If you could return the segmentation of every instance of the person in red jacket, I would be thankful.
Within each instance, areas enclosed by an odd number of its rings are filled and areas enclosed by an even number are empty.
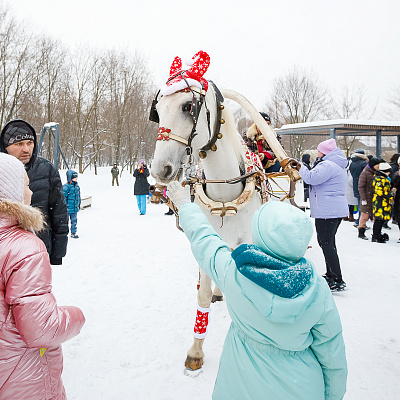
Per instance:
[[[0,400],[65,400],[66,395],[61,376],[63,365],[61,344],[77,335],[86,321],[82,312],[78,307],[59,307],[51,290],[51,268],[48,254],[45,245],[34,233],[43,229],[43,214],[37,209],[29,206],[32,193],[29,188],[29,180],[21,161],[10,155],[0,152],[0,329]]]

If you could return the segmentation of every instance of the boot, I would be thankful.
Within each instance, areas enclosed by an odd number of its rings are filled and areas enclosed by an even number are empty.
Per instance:
[[[368,240],[368,239],[365,235],[365,230],[367,229],[363,228],[359,228],[358,231],[358,238],[366,240]]]
[[[372,235],[372,242],[381,243],[385,243],[387,242],[383,239],[382,235],[376,236],[378,235]]]
[[[348,219],[349,222],[355,222],[355,219],[353,215],[350,215]]]

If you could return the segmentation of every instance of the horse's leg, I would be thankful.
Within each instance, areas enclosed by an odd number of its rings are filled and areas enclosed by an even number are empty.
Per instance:
[[[208,319],[210,308],[212,294],[211,285],[211,279],[204,272],[200,270],[200,286],[198,292],[198,306],[195,326],[193,336],[194,336],[194,340],[193,344],[187,353],[187,357],[185,363],[186,368],[193,370],[201,369],[203,362],[204,354],[202,349],[204,340],[207,333]]]
[[[214,303],[218,301],[223,301],[223,295],[221,291],[218,287],[219,286],[215,286],[215,287],[212,294],[212,298],[211,302]]]

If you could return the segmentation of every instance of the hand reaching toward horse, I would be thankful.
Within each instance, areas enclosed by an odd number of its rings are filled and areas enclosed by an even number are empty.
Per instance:
[[[178,209],[185,203],[189,203],[191,202],[190,193],[190,188],[188,185],[184,187],[178,182],[177,181],[173,181],[167,185],[167,195]]]

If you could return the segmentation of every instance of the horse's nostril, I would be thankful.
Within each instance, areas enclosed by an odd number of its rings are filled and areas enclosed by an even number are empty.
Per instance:
[[[172,166],[168,165],[164,167],[163,176],[164,174],[164,179],[166,179],[170,178],[173,172]]]

